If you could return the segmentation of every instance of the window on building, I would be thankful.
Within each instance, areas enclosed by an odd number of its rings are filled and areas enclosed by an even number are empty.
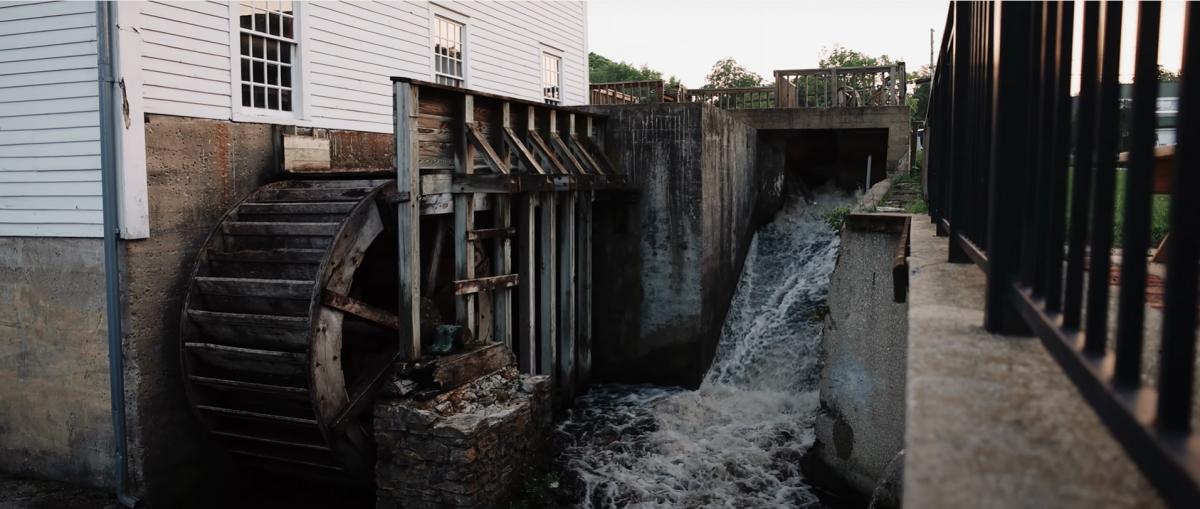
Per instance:
[[[543,90],[545,102],[552,105],[556,105],[560,104],[562,99],[561,90],[561,68],[562,60],[560,56],[554,55],[547,53],[543,53]]]
[[[296,27],[293,0],[258,0],[239,2],[240,74],[241,102],[243,107],[282,112],[292,112],[294,107],[294,93],[293,76],[297,45]]]
[[[464,57],[465,53],[464,42],[464,25],[436,15],[434,31],[434,47],[435,77],[436,83],[458,87],[463,87],[465,82],[464,67]]]

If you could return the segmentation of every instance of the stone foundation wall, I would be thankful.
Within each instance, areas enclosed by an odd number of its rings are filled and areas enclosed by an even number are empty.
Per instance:
[[[519,488],[526,474],[537,470],[546,461],[553,420],[549,377],[520,375],[510,367],[423,402],[411,397],[380,399],[376,404],[374,421],[378,455],[376,469],[378,509],[418,508],[500,508]]]

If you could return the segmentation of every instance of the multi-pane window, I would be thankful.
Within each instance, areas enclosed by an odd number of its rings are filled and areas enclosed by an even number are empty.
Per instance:
[[[435,73],[436,83],[459,87],[464,86],[464,25],[436,15],[434,31],[434,49]]]
[[[546,104],[556,105],[561,103],[561,66],[562,62],[561,57],[547,53],[543,53],[543,91]]]
[[[244,107],[283,112],[293,112],[293,76],[298,36],[295,32],[294,2],[290,0],[256,0],[239,2],[240,74],[241,102]]]

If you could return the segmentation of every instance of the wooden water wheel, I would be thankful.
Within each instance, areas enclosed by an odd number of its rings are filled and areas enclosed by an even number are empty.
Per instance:
[[[395,182],[374,180],[281,181],[261,187],[227,213],[205,243],[189,282],[181,324],[182,367],[190,403],[209,433],[241,463],[276,471],[349,480],[370,480],[374,455],[370,418],[370,391],[395,359],[398,342],[394,321],[397,300],[395,215],[384,194]]]

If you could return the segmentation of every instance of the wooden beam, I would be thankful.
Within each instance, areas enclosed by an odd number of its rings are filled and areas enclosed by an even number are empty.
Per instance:
[[[397,205],[398,266],[399,294],[398,306],[399,354],[405,360],[416,360],[421,358],[421,319],[420,222],[420,199],[408,199]],[[418,161],[417,108],[419,97],[419,89],[410,83],[396,80],[393,84],[394,104],[395,161],[398,194],[408,197],[421,197],[421,185]]]
[[[576,193],[567,193],[560,196],[561,204],[559,210],[557,238],[558,246],[558,330],[558,385],[565,400],[570,401],[575,395],[575,382],[576,294],[575,223]]]
[[[504,127],[504,133],[505,145],[517,153],[520,162],[526,166],[528,170],[540,174],[546,173],[542,166],[537,162],[536,158],[533,154],[516,135],[511,127]]]
[[[579,212],[577,258],[578,307],[576,349],[576,380],[579,385],[586,387],[591,382],[592,318],[592,234],[593,192],[579,193]]]
[[[468,280],[475,278],[475,250],[467,238],[468,232],[474,228],[473,194],[455,194],[454,199],[454,231],[455,267],[454,274],[455,280]],[[462,105],[462,135],[457,156],[455,174],[468,175],[474,172],[475,149],[468,139],[469,125],[474,122],[474,97],[464,93]],[[468,294],[455,297],[455,319],[457,323],[477,332],[475,305],[475,294]]]
[[[539,342],[540,358],[538,374],[551,376],[552,380],[557,380],[556,366],[557,362],[557,343],[556,322],[557,315],[556,292],[557,288],[556,223],[556,194],[548,193],[543,196],[540,213],[541,219],[541,229],[539,243],[539,314]]]
[[[516,229],[510,226],[510,227],[483,229],[479,229],[468,232],[468,240],[473,241],[492,239],[499,239],[510,238],[516,235]]]
[[[495,204],[493,213],[494,223],[493,231],[499,234],[492,237],[493,243],[492,269],[493,274],[502,275],[513,273],[511,236],[515,235],[515,230],[512,226],[512,200],[503,195],[494,195]],[[495,337],[497,341],[502,343],[511,349],[513,345],[512,316],[512,287],[505,287],[493,293],[493,314]],[[506,100],[502,103],[501,118],[501,126],[505,133],[511,129],[512,123],[511,108]],[[507,165],[511,159],[511,150],[507,144],[502,144],[500,157]]]
[[[399,316],[364,302],[325,288],[322,297],[322,303],[326,306],[391,329],[400,330],[400,320]]]
[[[522,373],[533,374],[537,372],[537,334],[538,330],[537,313],[538,308],[536,252],[537,239],[536,232],[536,195],[531,193],[523,197],[518,213],[518,247],[520,255],[519,275],[521,276],[521,285],[519,286],[518,311],[520,322],[517,327],[519,342],[519,367]]]
[[[530,130],[527,135],[530,142],[538,153],[542,156],[547,165],[553,169],[555,173],[565,175],[569,173],[565,166],[560,161],[555,154],[536,130]]]
[[[515,274],[504,275],[485,277],[467,280],[454,281],[453,284],[455,295],[464,295],[478,293],[500,289],[512,288],[518,286],[520,279],[519,275]]]
[[[478,130],[477,126],[473,123],[468,123],[466,127],[467,138],[472,145],[483,152],[485,162],[492,171],[501,174],[509,174],[510,170],[506,161],[502,160],[483,135]]]
[[[518,175],[496,174],[467,174],[456,173],[452,174],[434,174],[421,176],[422,186],[425,196],[450,193],[461,194],[477,194],[516,193],[520,191],[520,179]]]

